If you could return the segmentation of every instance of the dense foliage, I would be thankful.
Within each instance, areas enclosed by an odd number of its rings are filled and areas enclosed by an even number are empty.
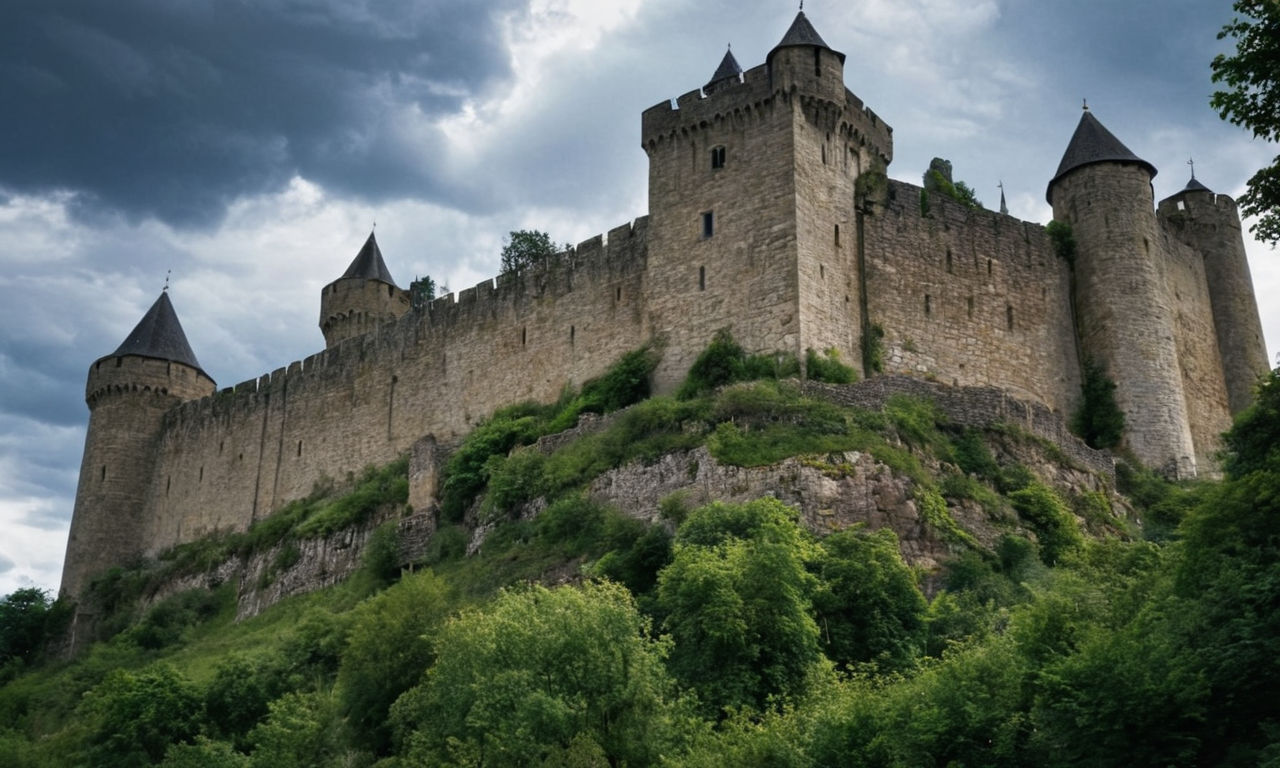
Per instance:
[[[545,262],[557,253],[560,249],[547,233],[537,230],[516,230],[509,233],[504,239],[504,243],[500,256],[500,269],[502,273],[516,272],[535,267]],[[568,249],[571,245],[565,244],[564,249]]]
[[[1256,138],[1271,142],[1280,141],[1280,41],[1280,5],[1272,0],[1236,0],[1233,5],[1236,17],[1221,30],[1218,39],[1231,38],[1237,43],[1233,54],[1218,54],[1211,63],[1213,81],[1225,87],[1212,95],[1211,104],[1225,120],[1250,129]],[[1248,190],[1240,197],[1241,213],[1259,218],[1250,230],[1261,240],[1275,245],[1280,242],[1280,155],[1271,164],[1259,170],[1248,182]]]
[[[928,403],[899,398],[874,415],[810,401],[774,382],[739,385],[688,402],[655,397],[623,410],[608,427],[529,460],[530,448],[503,455],[478,493],[494,494],[494,480],[512,497],[545,496],[538,516],[497,514],[477,554],[464,556],[466,531],[444,523],[424,563],[384,579],[357,579],[283,602],[250,621],[234,622],[234,585],[173,595],[70,663],[33,662],[10,672],[0,692],[0,766],[337,766],[504,765],[997,766],[1263,765],[1280,759],[1280,667],[1280,473],[1271,436],[1280,430],[1280,374],[1273,373],[1226,439],[1226,480],[1185,489],[1129,467],[1119,477],[1139,518],[1162,520],[1160,543],[1131,536],[1104,494],[1070,494],[1010,458],[1009,444],[1030,439],[1015,432],[952,429]],[[926,583],[904,562],[894,533],[857,526],[819,537],[801,525],[794,510],[773,499],[695,506],[673,495],[653,523],[629,517],[582,492],[584,478],[629,456],[643,461],[697,443],[742,460],[793,455],[839,479],[845,451],[866,451],[913,486],[923,523],[952,536],[954,557]],[[959,526],[949,509],[978,504],[999,536],[980,539]],[[46,598],[15,593],[2,604],[27,617]],[[48,630],[22,641],[42,645]]]
[[[1072,417],[1071,426],[1073,432],[1093,448],[1112,448],[1119,444],[1124,432],[1125,418],[1115,399],[1116,384],[1109,378],[1105,369],[1097,362],[1091,359],[1084,362],[1081,403]]]

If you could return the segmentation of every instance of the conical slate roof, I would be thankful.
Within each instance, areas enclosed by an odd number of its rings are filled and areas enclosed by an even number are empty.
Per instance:
[[[366,242],[341,278],[360,278],[380,281],[392,285],[396,285],[389,271],[386,266],[376,240],[375,235],[371,232]]]
[[[714,85],[722,81],[732,79],[736,80],[743,70],[733,55],[731,50],[727,50],[723,58],[707,85]]]
[[[1212,191],[1199,181],[1192,175],[1191,179],[1181,192],[1197,191],[1210,192]]]
[[[1134,163],[1142,166],[1154,177],[1157,172],[1156,168],[1148,162],[1139,158],[1097,120],[1090,111],[1086,108],[1064,154],[1054,178],[1050,182],[1047,197],[1051,204],[1051,191],[1054,183],[1070,172],[1086,165],[1102,162]]]
[[[203,371],[190,346],[166,290],[157,299],[121,345],[110,356],[133,355],[181,363]]]
[[[769,54],[768,59],[772,59],[773,54],[778,50],[785,47],[802,46],[814,46],[829,50],[838,55],[842,64],[845,60],[845,55],[830,48],[825,42],[802,11],[799,11],[792,24],[782,39]]]

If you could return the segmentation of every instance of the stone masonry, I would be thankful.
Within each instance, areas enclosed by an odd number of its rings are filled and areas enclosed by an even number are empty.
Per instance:
[[[654,386],[670,393],[717,330],[727,327],[750,352],[834,351],[866,377],[867,342],[883,333],[882,371],[945,385],[988,387],[1039,407],[1036,418],[1065,421],[1078,405],[1085,361],[1104,366],[1126,416],[1125,444],[1143,461],[1176,477],[1211,471],[1219,434],[1248,402],[1266,356],[1234,202],[1195,182],[1154,209],[1149,178],[1156,172],[1085,112],[1048,189],[1056,220],[1070,224],[1078,246],[1073,259],[1056,251],[1044,227],[932,195],[922,207],[920,187],[888,179],[893,130],[844,86],[845,55],[829,47],[802,12],[762,64],[743,71],[730,53],[705,85],[643,112],[640,142],[649,159],[649,213],[533,267],[415,307],[395,283],[372,234],[347,271],[321,292],[324,351],[218,392],[197,362],[164,295],[121,348],[92,364],[86,393],[91,415],[61,589],[74,596],[105,569],[220,530],[242,530],[323,482],[418,449],[414,506],[430,509],[439,445],[450,445],[498,407],[527,399],[547,401],[603,372],[624,353],[649,343],[662,352]]]

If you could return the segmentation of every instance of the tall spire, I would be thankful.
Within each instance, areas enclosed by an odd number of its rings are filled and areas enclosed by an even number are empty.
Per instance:
[[[386,266],[376,240],[375,235],[372,231],[363,246],[342,276],[342,278],[360,278],[379,281],[395,286],[395,282]]]
[[[203,371],[190,346],[170,300],[167,286],[124,341],[110,356],[114,357],[133,355],[181,363]]]
[[[998,183],[998,187],[1000,190],[1000,203],[999,210],[1001,214],[1008,215],[1009,213],[1006,202],[1004,189],[1002,180]]]
[[[1110,162],[1134,164],[1141,166],[1153,177],[1157,174],[1157,170],[1153,165],[1137,156],[1098,121],[1085,103],[1080,120],[1064,154],[1054,177],[1050,182],[1046,197],[1052,203],[1052,186],[1060,179],[1075,169],[1088,165],[1101,162]]]

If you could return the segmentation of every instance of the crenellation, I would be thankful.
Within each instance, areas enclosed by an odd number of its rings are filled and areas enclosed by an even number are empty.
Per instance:
[[[649,212],[520,271],[505,273],[416,307],[394,282],[372,233],[345,274],[320,291],[324,350],[219,391],[183,344],[141,355],[118,352],[92,364],[85,390],[91,413],[62,589],[75,595],[104,568],[215,531],[241,530],[322,484],[411,452],[414,458],[412,502],[419,511],[432,507],[439,446],[452,444],[495,409],[524,400],[548,401],[600,374],[624,354],[648,343],[661,353],[653,388],[671,393],[716,332],[727,328],[748,352],[793,354],[833,350],[867,379],[857,390],[870,401],[904,391],[930,396],[957,419],[1005,420],[1073,449],[1081,461],[1104,468],[1110,457],[1080,448],[1065,426],[1079,404],[1085,360],[1103,362],[1127,417],[1124,443],[1148,464],[1176,476],[1212,471],[1217,435],[1251,396],[1248,387],[1267,363],[1234,200],[1192,186],[1152,210],[1149,167],[1086,115],[1080,127],[1106,156],[1081,155],[1074,139],[1048,192],[1056,220],[1071,224],[1078,250],[1071,260],[1055,250],[1045,227],[932,194],[922,212],[920,187],[886,177],[893,154],[893,129],[844,85],[844,56],[820,43],[802,14],[765,63],[649,108],[641,116],[641,145],[649,160]],[[881,367],[866,370],[863,350],[873,330],[883,334]]]

